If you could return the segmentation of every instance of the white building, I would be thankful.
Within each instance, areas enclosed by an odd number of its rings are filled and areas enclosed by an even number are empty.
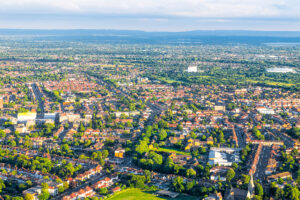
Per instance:
[[[37,113],[35,112],[27,112],[23,113],[18,113],[17,119],[19,120],[17,121],[24,122],[25,122],[29,120],[35,120],[37,116]]]
[[[274,67],[276,68],[269,68],[268,67],[267,72],[278,73],[289,73],[289,72],[293,73],[297,72],[293,69],[291,68],[278,68]]]
[[[263,106],[260,106],[255,109],[261,114],[275,114],[274,110],[269,108],[267,108]]]
[[[55,120],[57,115],[57,113],[44,113],[44,119],[48,119]]]
[[[221,166],[230,166],[234,163],[237,163],[241,161],[240,158],[240,153],[239,153],[241,149],[237,148],[211,148],[210,152],[209,153],[209,164],[212,165],[218,164]]]
[[[187,72],[191,73],[192,72],[197,72],[197,66],[189,66],[187,70]]]
[[[71,122],[73,122],[77,120],[80,120],[80,114],[70,113],[61,113],[59,116],[59,122],[66,121],[64,120]]]
[[[138,111],[134,111],[130,112],[115,112],[116,117],[119,117],[123,114],[127,116],[133,116],[140,115],[140,112]]]

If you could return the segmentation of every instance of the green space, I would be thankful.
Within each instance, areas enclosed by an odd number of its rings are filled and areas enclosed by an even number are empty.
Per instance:
[[[176,83],[181,84],[184,82],[175,80],[165,77],[159,76],[157,76],[154,75],[150,77],[153,79],[155,79],[163,82],[169,84]]]
[[[158,197],[154,194],[151,194],[154,192],[142,191],[139,189],[127,189],[116,193],[107,199],[108,200],[136,200],[140,199],[145,200],[171,200],[171,198],[162,197]],[[182,195],[180,195],[180,196],[172,200],[195,200],[198,198],[194,197]]]
[[[145,192],[142,191],[138,189],[128,189],[119,192],[108,198],[110,200],[134,200],[138,199],[149,200],[160,200],[163,199],[155,196],[155,195]]]
[[[289,89],[300,90],[299,77],[297,73],[284,73],[286,74],[278,73],[267,73],[263,67],[257,66],[253,66],[250,68],[241,68],[237,69],[225,68],[210,68],[204,72],[192,73],[180,72],[174,72],[170,73],[166,71],[155,73],[149,74],[149,78],[161,81],[168,84],[180,84],[189,85],[193,84],[216,85],[231,85],[248,86],[253,84],[259,86],[275,87],[279,87]]]
[[[160,148],[156,148],[152,150],[159,152],[174,153],[182,155],[192,155],[188,152],[180,151],[175,149],[169,148],[164,148],[158,147]]]
[[[255,83],[259,83],[272,86],[287,87],[298,85],[298,83],[295,84],[291,83],[278,82],[274,81],[261,81],[248,79],[247,82]]]

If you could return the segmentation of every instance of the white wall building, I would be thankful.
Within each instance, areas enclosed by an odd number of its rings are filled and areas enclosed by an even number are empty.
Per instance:
[[[48,119],[55,120],[56,118],[57,113],[44,113],[44,119]]]
[[[261,114],[275,114],[274,110],[272,109],[261,106],[262,107],[257,107],[257,111]]]
[[[17,119],[19,120],[17,121],[24,122],[25,122],[29,120],[35,120],[37,116],[37,113],[35,112],[27,112],[23,113],[18,113]]]
[[[234,163],[237,163],[241,161],[240,158],[240,149],[236,148],[237,149],[231,148],[212,148],[209,153],[209,164],[211,165],[218,164],[221,166],[231,166],[233,162]]]
[[[187,72],[191,73],[192,72],[197,72],[197,66],[189,66],[187,70]]]
[[[291,68],[278,68],[274,67],[276,68],[269,68],[268,67],[267,72],[278,73],[289,73],[289,72],[293,73],[297,72],[293,69]]]

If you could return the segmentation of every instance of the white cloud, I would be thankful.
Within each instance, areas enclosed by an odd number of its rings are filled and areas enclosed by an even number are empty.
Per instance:
[[[300,2],[297,0],[0,0],[0,12],[2,13],[55,14],[88,14],[135,15],[167,16],[190,17],[215,17],[219,18],[252,17],[266,17],[270,18],[287,17],[300,17]]]

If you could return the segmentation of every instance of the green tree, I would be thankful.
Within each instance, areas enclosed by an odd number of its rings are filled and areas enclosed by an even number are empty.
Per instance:
[[[184,191],[185,188],[183,184],[183,178],[181,177],[176,177],[173,181],[172,183],[173,187],[175,190],[175,191],[180,192]]]
[[[147,141],[142,140],[142,142],[141,140],[137,146],[136,145],[135,151],[141,155],[142,154],[146,152],[149,152],[149,147]]]
[[[91,156],[91,157],[92,160],[96,160],[98,158],[98,154],[95,152],[93,152]]]
[[[167,133],[166,130],[162,129],[159,131],[159,140],[161,140],[161,141],[165,139],[167,137]]]
[[[160,165],[163,163],[163,159],[162,155],[156,153],[152,151],[149,153],[149,158],[153,160],[155,164]]]
[[[146,182],[149,183],[151,182],[151,172],[149,170],[145,170],[144,173],[146,178]]]
[[[287,184],[284,188],[285,193],[285,197],[288,199],[293,200],[299,200],[300,194],[299,190],[297,186],[294,186],[294,187],[289,184]]]
[[[196,139],[197,137],[198,136],[194,133],[196,132],[191,132],[190,135],[193,139]]]
[[[2,190],[6,188],[6,187],[3,180],[1,178],[0,180],[0,192],[1,194]]]
[[[25,200],[34,200],[34,195],[29,193],[26,193],[24,197]]]
[[[243,184],[249,184],[250,180],[250,176],[248,175],[242,174],[242,178]]]
[[[64,187],[63,186],[59,186],[58,189],[59,193],[65,192],[64,191]]]
[[[106,150],[103,150],[102,154],[103,158],[107,158],[109,154],[108,150],[104,149]]]
[[[66,182],[63,182],[64,191],[65,189],[66,191],[69,187],[69,183],[65,181]]]
[[[278,199],[284,199],[284,190],[281,188],[277,188],[275,194],[275,198]]]
[[[188,182],[186,185],[186,191],[191,191],[195,185],[195,181],[191,181],[193,182]]]
[[[6,136],[5,132],[1,129],[0,130],[0,138],[5,138]]]
[[[41,200],[46,200],[50,198],[50,192],[49,194],[48,189],[42,189],[42,192],[39,196],[38,194],[38,199]]]
[[[223,131],[219,131],[219,141],[221,144],[225,143],[224,135]]]
[[[100,188],[99,193],[102,195],[104,195],[108,193],[108,189],[106,188]]]
[[[230,169],[227,171],[226,178],[226,179],[229,183],[235,176],[235,174],[234,170]]]
[[[79,130],[79,132],[84,132],[85,130],[85,128],[82,123],[80,123]]]
[[[259,196],[263,196],[263,194],[264,194],[262,185],[260,183],[256,183],[255,186],[255,194]]]
[[[195,170],[191,168],[192,169],[187,169],[186,174],[186,176],[191,177],[196,177],[196,171]]]

